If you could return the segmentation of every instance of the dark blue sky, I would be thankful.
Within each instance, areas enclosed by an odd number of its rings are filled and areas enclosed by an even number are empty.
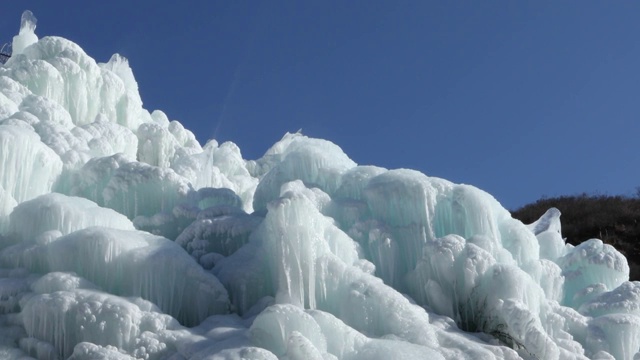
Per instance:
[[[45,1],[6,1],[1,4],[0,42],[8,42],[18,31],[21,11],[30,8],[38,19],[37,35],[60,35],[79,43],[90,56],[103,63],[116,51],[130,59],[146,109],[160,109],[192,130],[203,144],[209,138],[237,143],[248,160],[258,158],[288,130],[328,139],[339,145],[355,162],[393,168],[415,168],[429,175],[480,187],[492,194],[508,208],[513,209],[542,197],[587,192],[632,194],[640,182],[640,1],[632,1],[276,1]]]

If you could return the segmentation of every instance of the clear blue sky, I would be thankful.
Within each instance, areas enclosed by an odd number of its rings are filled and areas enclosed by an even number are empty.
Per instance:
[[[76,42],[98,61],[105,62],[115,51],[129,58],[147,110],[160,109],[192,130],[203,144],[209,138],[238,143],[246,159],[256,159],[286,132],[302,129],[305,134],[335,141],[356,163],[417,169],[428,175],[475,185],[492,194],[510,210],[541,197],[588,192],[631,195],[640,182],[640,1],[326,1],[62,1],[3,1],[1,5],[0,42],[7,42],[18,32],[21,11],[30,8],[38,19],[37,35],[60,35]]]

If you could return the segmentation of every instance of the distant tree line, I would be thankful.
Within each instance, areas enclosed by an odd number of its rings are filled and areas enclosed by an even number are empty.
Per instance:
[[[549,208],[556,207],[561,211],[562,236],[570,243],[575,245],[592,238],[598,238],[613,246],[627,257],[631,271],[630,278],[636,281],[640,280],[640,187],[635,197],[599,195],[589,195],[585,193],[578,195],[549,198],[543,198],[531,204],[526,205],[512,212],[512,216],[526,224],[534,222]]]

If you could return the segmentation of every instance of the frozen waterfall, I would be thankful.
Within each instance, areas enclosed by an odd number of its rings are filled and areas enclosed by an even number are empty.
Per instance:
[[[36,18],[27,10],[13,42],[13,55],[0,69],[0,359],[143,359],[156,360],[217,359],[346,359],[350,360],[423,359],[640,359],[640,282],[629,282],[629,268],[624,255],[594,238],[574,247],[563,242],[559,211],[553,209],[531,226],[514,219],[491,195],[472,186],[456,184],[407,169],[392,170],[355,164],[335,143],[288,132],[258,160],[244,160],[238,145],[210,140],[203,148],[191,132],[159,110],[150,112],[143,107],[134,73],[125,58],[116,54],[106,63],[97,63],[76,44],[59,36],[36,37]]]

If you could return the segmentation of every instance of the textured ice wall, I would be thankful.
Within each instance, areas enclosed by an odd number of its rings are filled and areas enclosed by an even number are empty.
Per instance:
[[[0,358],[17,359],[351,359],[633,359],[640,356],[640,284],[629,282],[627,260],[612,247],[595,238],[575,247],[565,244],[561,234],[560,212],[553,208],[528,227],[513,218],[492,196],[472,186],[455,184],[411,170],[358,166],[335,143],[288,133],[257,160],[245,161],[237,145],[210,140],[203,148],[192,133],[161,111],[144,110],[135,77],[126,58],[116,54],[107,63],[98,64],[77,45],[60,37],[36,37],[34,15],[26,12],[14,42],[14,55],[0,70],[0,267],[0,348]]]
[[[212,314],[228,312],[229,306],[226,291],[214,276],[206,272],[176,244],[166,239],[145,233],[94,227],[90,227],[58,238],[45,233],[34,242],[26,241],[8,247],[0,253],[0,262],[5,266],[26,268],[34,272],[45,273],[55,271],[74,272],[114,294],[125,296],[139,296],[153,302],[166,312],[187,324],[195,324]]]
[[[0,165],[3,170],[0,174],[0,181],[5,193],[17,202],[21,202],[51,191],[54,182],[61,172],[62,168],[62,162],[55,152],[41,142],[37,134],[14,125],[2,125],[0,129]],[[10,171],[4,169],[15,169]]]
[[[9,217],[14,208],[17,204],[14,198],[0,185],[0,234],[4,233],[8,231],[9,223]]]

